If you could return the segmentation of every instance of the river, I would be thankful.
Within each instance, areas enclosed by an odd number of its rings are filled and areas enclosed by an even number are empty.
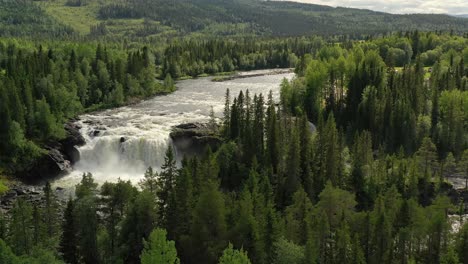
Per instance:
[[[266,96],[271,90],[275,99],[279,99],[279,86],[283,78],[291,79],[295,74],[289,73],[284,73],[231,80],[223,82],[212,82],[211,77],[187,80],[177,82],[177,91],[168,95],[155,97],[137,104],[84,115],[80,116],[78,123],[81,127],[80,131],[85,138],[86,144],[78,149],[80,153],[80,160],[74,165],[71,173],[54,181],[54,185],[66,188],[72,187],[80,181],[83,173],[88,172],[92,173],[97,183],[115,182],[119,179],[126,180],[136,183],[142,178],[145,171],[149,166],[158,169],[164,160],[164,155],[167,148],[171,143],[170,134],[172,126],[184,123],[207,121],[212,106],[217,117],[221,117],[224,107],[226,89],[230,89],[232,97],[248,89],[252,96],[256,93],[262,93]]]

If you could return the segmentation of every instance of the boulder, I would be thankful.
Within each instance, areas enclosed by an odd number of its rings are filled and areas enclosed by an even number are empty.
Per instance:
[[[71,163],[65,156],[60,149],[53,148],[48,150],[50,151],[43,157],[42,161],[39,165],[38,175],[42,178],[46,178],[53,177],[67,173],[71,171]]]
[[[86,142],[84,138],[81,134],[80,131],[81,127],[77,124],[71,123],[67,123],[64,127],[67,135],[65,139],[60,142],[64,145],[77,146],[81,146],[85,145]]]
[[[13,208],[15,201],[19,198],[26,200],[27,202],[39,207],[39,208],[43,208],[46,202],[44,194],[42,190],[43,186],[42,182],[40,186],[34,186],[28,185],[17,181],[13,181],[8,183],[9,190],[3,195],[0,195],[0,212],[7,213]],[[63,205],[69,196],[64,197],[60,196],[58,191],[55,191],[55,195],[59,204]],[[65,206],[59,206],[59,217],[62,217]],[[57,219],[58,222],[62,219]]]
[[[65,158],[72,164],[76,163],[80,158],[79,152],[76,147],[79,146],[83,146],[86,142],[84,138],[80,132],[80,126],[76,124],[72,123],[67,123],[65,126],[65,130],[67,135],[66,138],[60,141],[61,147],[60,151],[64,154]]]
[[[219,131],[219,126],[206,123],[185,123],[173,127],[170,136],[172,140],[173,144],[177,151],[179,158],[186,156],[191,157],[189,156],[199,155],[203,154],[206,148],[209,147],[214,151],[218,149],[222,142],[222,140],[217,134],[218,129]]]

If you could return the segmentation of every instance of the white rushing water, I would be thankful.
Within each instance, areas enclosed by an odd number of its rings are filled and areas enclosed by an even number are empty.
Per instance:
[[[290,73],[238,79],[224,82],[212,82],[210,77],[177,82],[177,91],[169,95],[155,97],[135,105],[118,108],[80,116],[81,132],[86,140],[87,144],[79,149],[81,159],[74,166],[73,172],[55,181],[53,185],[67,188],[75,185],[80,181],[83,173],[91,171],[97,183],[114,182],[118,179],[127,180],[136,183],[142,178],[145,171],[149,166],[158,169],[163,162],[165,152],[170,143],[169,134],[172,126],[184,123],[204,121],[208,120],[211,107],[213,107],[216,116],[221,117],[224,106],[224,100],[226,89],[230,88],[231,96],[236,96],[242,90],[244,91],[248,89],[252,96],[256,93],[262,93],[266,96],[271,89],[275,98],[279,98],[279,86],[284,77],[290,79],[294,76]]]

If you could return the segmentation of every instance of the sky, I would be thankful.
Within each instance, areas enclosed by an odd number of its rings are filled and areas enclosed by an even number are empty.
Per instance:
[[[462,14],[468,14],[468,0],[395,0],[292,0],[292,1],[333,6],[352,7],[356,8],[369,9],[373,10],[399,14],[416,13],[440,13],[457,15]]]

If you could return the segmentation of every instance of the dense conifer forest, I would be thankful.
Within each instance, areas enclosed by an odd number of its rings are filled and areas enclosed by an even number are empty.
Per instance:
[[[413,31],[361,41],[331,42],[318,37],[261,40],[254,43],[249,37],[241,40],[177,41],[165,47],[147,46],[123,48],[113,44],[75,43],[65,41],[37,43],[7,39],[1,40],[1,120],[0,135],[2,167],[6,172],[20,171],[45,151],[42,147],[46,142],[63,136],[63,124],[67,119],[85,111],[122,105],[135,100],[174,89],[173,79],[227,71],[282,67],[295,67],[296,77],[281,84],[280,102],[275,102],[271,93],[251,94],[247,90],[233,96],[227,89],[224,115],[216,132],[224,141],[217,151],[207,148],[204,155],[186,159],[178,167],[172,147],[168,149],[160,172],[149,167],[138,187],[122,180],[97,186],[91,174],[84,174],[74,193],[63,208],[48,183],[44,188],[45,206],[38,207],[19,198],[10,211],[0,216],[0,263],[355,263],[468,263],[468,226],[464,221],[465,208],[462,200],[453,195],[448,178],[455,175],[468,178],[468,139],[467,134],[468,88],[468,38],[455,35]]]
[[[468,190],[468,19],[433,14],[395,15],[366,10],[274,1],[238,0],[41,0],[5,0],[0,2],[0,206],[13,181],[31,178],[31,170],[51,151],[50,147],[66,137],[65,124],[84,113],[123,106],[175,91],[178,80],[231,74],[240,71],[283,68],[294,69],[295,78],[281,82],[279,99],[275,100],[272,92],[253,94],[247,90],[234,94],[226,90],[224,112],[221,118],[212,117],[209,124],[221,144],[216,149],[206,148],[203,154],[178,161],[173,148],[168,147],[162,168],[148,168],[139,184],[120,180],[99,185],[91,173],[86,173],[65,202],[47,181],[39,194],[41,204],[18,198],[8,211],[0,208],[0,264],[124,264],[185,263],[260,264],[409,263],[452,264],[468,263],[468,230],[466,201]],[[454,190],[453,177],[464,180],[465,188]]]
[[[400,31],[452,31],[458,33],[465,33],[468,26],[468,19],[439,14],[425,14],[397,15],[367,10],[307,4],[279,1],[245,0],[121,0],[114,1],[108,0],[2,0],[0,4],[0,36],[18,36],[30,38],[95,39],[105,39],[109,41],[118,41],[160,42],[177,37],[203,38],[207,36],[229,36],[234,37],[257,36],[301,36],[314,34],[324,36],[346,36],[352,39],[360,39],[369,35],[384,34]]]

